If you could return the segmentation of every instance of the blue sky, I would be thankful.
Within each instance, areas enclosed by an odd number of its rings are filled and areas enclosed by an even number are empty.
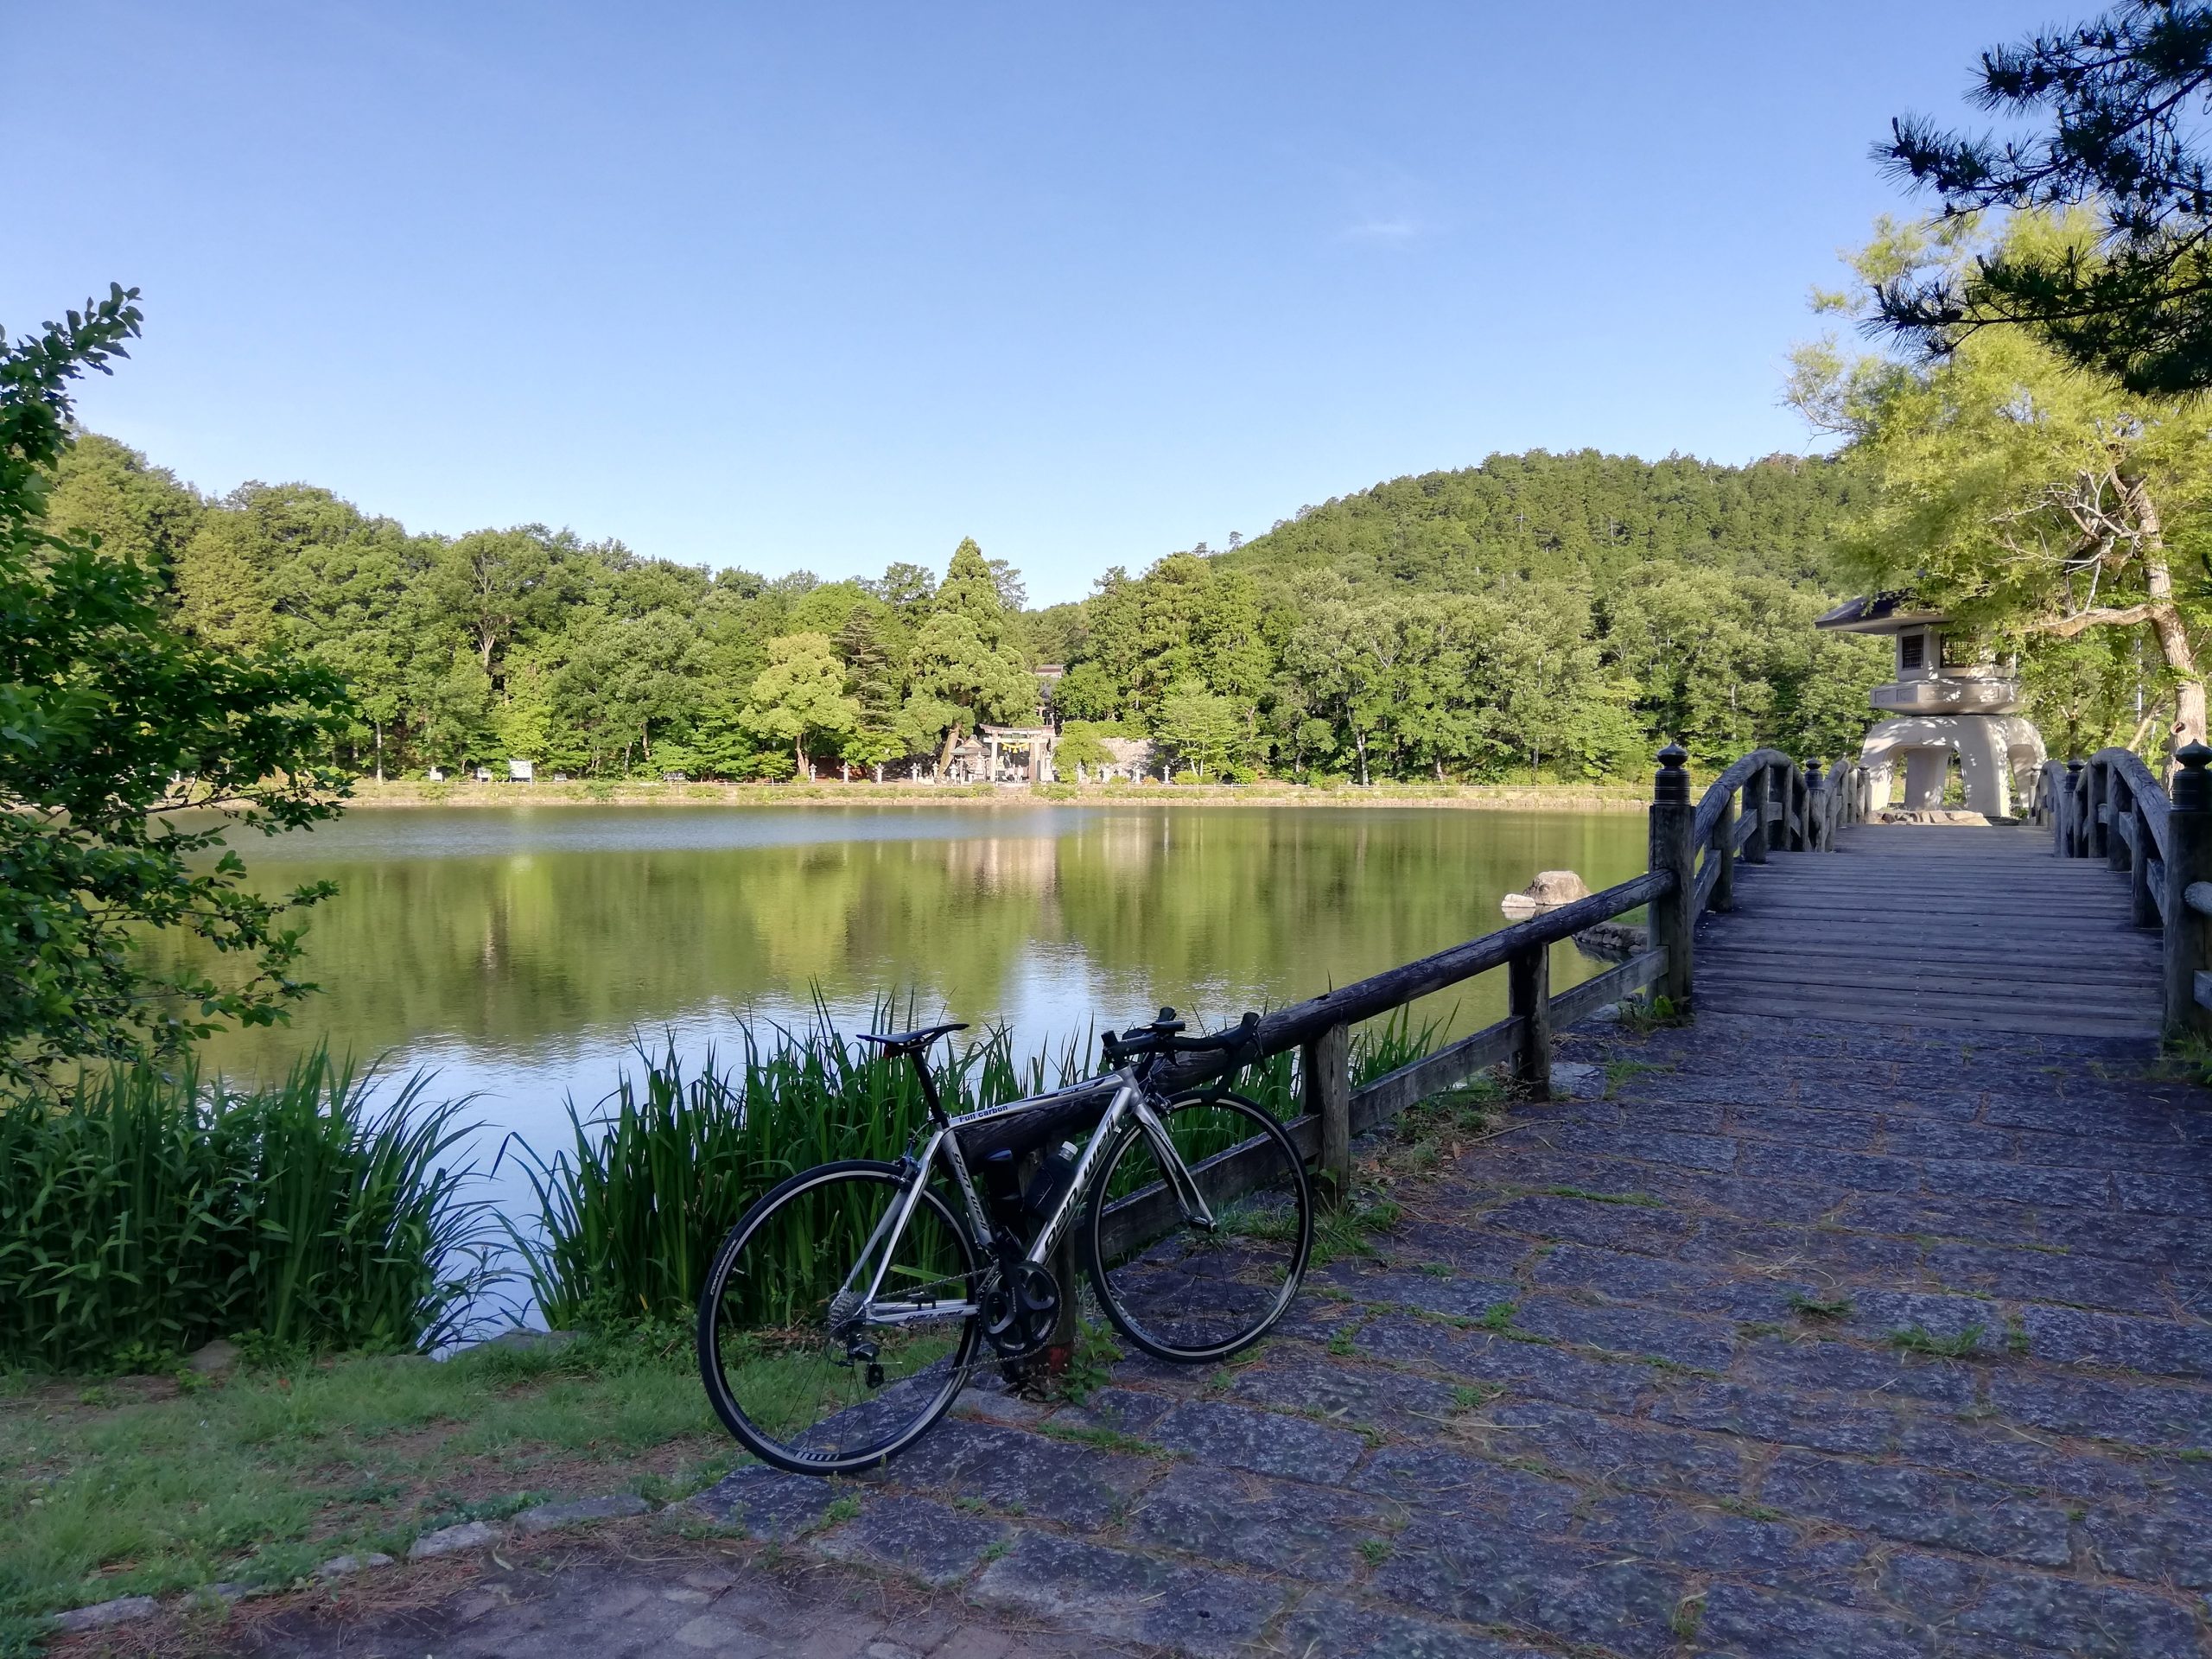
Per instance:
[[[906,558],[938,565],[963,533],[1023,569],[1036,601],[1079,597],[1099,571],[1243,531],[1382,479],[1536,446],[1742,460],[1809,442],[1777,394],[1789,343],[1815,331],[1803,295],[1898,197],[1866,158],[1892,112],[1955,116],[1975,52],[2054,17],[1980,0],[1727,3],[948,4],[47,3],[0,4],[0,148],[18,194],[13,245],[0,247],[0,321],[17,334],[115,278],[144,289],[148,335],[130,365],[84,393],[83,416],[213,492],[252,479],[315,481],[422,531],[540,520],[687,562],[851,575]]]

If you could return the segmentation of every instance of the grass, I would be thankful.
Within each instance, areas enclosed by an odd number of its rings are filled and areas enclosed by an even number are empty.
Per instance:
[[[0,1106],[0,1363],[52,1371],[147,1370],[219,1337],[276,1349],[414,1351],[461,1336],[472,1306],[495,1275],[486,1263],[498,1232],[484,1205],[467,1197],[474,1174],[447,1161],[467,1128],[457,1121],[465,1103],[430,1104],[419,1073],[378,1104],[378,1079],[316,1050],[276,1086],[247,1091],[203,1080],[189,1064],[174,1072],[130,1067],[81,1077],[67,1100]]]
[[[1938,1336],[1916,1325],[1891,1332],[1887,1338],[1891,1346],[1904,1351],[1934,1357],[1955,1358],[1970,1356],[1977,1350],[1986,1327],[1976,1322],[1948,1337]]]
[[[224,1580],[286,1583],[339,1553],[378,1550],[400,1556],[416,1535],[461,1521],[509,1512],[538,1498],[633,1490],[664,1501],[696,1490],[728,1466],[732,1448],[704,1402],[683,1331],[589,1338],[558,1351],[476,1350],[444,1363],[417,1358],[353,1358],[238,1372],[188,1392],[166,1378],[112,1382],[95,1403],[85,1403],[80,1382],[17,1378],[0,1397],[0,1652],[7,1651],[8,1623],[114,1596],[182,1591]]]
[[[1565,1185],[1555,1185],[1537,1189],[1544,1194],[1601,1204],[1655,1209],[1666,1207],[1663,1201],[1643,1193],[1609,1193]]]

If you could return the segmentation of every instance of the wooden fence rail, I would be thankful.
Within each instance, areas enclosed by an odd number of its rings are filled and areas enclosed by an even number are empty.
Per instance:
[[[1299,1052],[1303,1115],[1286,1126],[1332,1191],[1349,1187],[1351,1141],[1416,1103],[1489,1067],[1505,1064],[1522,1087],[1541,1098],[1549,1091],[1553,1033],[1605,1005],[1649,988],[1675,1010],[1688,1013],[1694,1001],[1694,925],[1704,910],[1731,908],[1737,862],[1765,863],[1773,851],[1833,851],[1836,829],[1863,818],[1867,804],[1865,769],[1842,760],[1827,771],[1772,749],[1754,750],[1720,773],[1693,806],[1684,750],[1671,745],[1661,752],[1649,813],[1647,873],[1481,938],[1271,1013],[1260,1022],[1262,1053]],[[1350,1075],[1351,1027],[1501,966],[1508,971],[1507,1017],[1437,1052],[1355,1089]],[[1549,948],[1580,931],[1642,908],[1648,910],[1646,948],[1581,984],[1555,995],[1549,988]],[[1197,1056],[1174,1068],[1169,1085],[1196,1088],[1220,1073],[1219,1061]],[[1039,1133],[1033,1119],[1000,1131],[983,1127],[968,1144],[972,1155],[994,1149],[995,1135]]]
[[[2033,817],[2051,828],[2056,856],[2100,859],[2128,875],[2131,918],[2136,925],[2162,930],[2164,955],[2163,1023],[2168,1038],[2212,1037],[2212,748],[2193,743],[2180,749],[2171,794],[2133,751],[2107,747],[2084,760],[2048,761],[2039,771],[2033,799]]]

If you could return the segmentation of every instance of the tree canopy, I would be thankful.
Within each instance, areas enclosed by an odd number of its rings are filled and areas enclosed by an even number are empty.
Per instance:
[[[2076,365],[2032,330],[1978,331],[1933,362],[1844,353],[1832,339],[1800,351],[1790,396],[1815,423],[1850,440],[1844,461],[1866,486],[1837,543],[1843,566],[1873,588],[1904,588],[1942,608],[1993,652],[2021,658],[2033,712],[2072,747],[2112,740],[2141,745],[2160,724],[2171,746],[2203,736],[2207,708],[2192,636],[2205,620],[2205,583],[2177,579],[2177,563],[2202,566],[2204,506],[2212,496],[2212,408],[2204,397],[2131,391],[2114,376]],[[1993,244],[1968,222],[1883,226],[1853,265],[1872,289],[1933,280],[1974,264],[2047,260],[2094,237],[2077,216],[2014,215]]]
[[[2002,243],[1969,264],[1892,274],[1876,290],[1876,317],[1939,356],[1992,324],[2026,324],[2070,360],[2111,376],[2129,393],[2170,395],[2212,387],[2212,195],[2202,137],[2203,116],[2212,105],[2212,6],[2180,0],[2126,0],[2094,21],[1985,52],[1970,97],[1982,107],[2039,124],[2031,137],[1959,133],[1923,118],[1899,118],[1875,155],[1899,176],[1938,195],[1946,215],[2091,206],[2099,217],[2095,235],[2061,242]]]
[[[0,1088],[45,1084],[68,1064],[162,1057],[224,1020],[267,1024],[311,988],[290,977],[299,938],[289,914],[326,894],[320,886],[270,899],[250,890],[225,832],[241,825],[274,833],[332,816],[345,778],[325,764],[346,721],[342,680],[334,670],[273,652],[185,638],[170,624],[163,573],[193,531],[197,505],[170,480],[114,444],[70,446],[70,382],[89,369],[107,373],[142,323],[135,290],[120,289],[0,350]],[[188,929],[243,966],[227,979],[157,973],[143,953],[150,931]]]
[[[1879,652],[1812,635],[1809,619],[1834,597],[1821,563],[1827,526],[1849,504],[1847,474],[1825,461],[1780,456],[1745,467],[1578,454],[1494,456],[1478,467],[1395,480],[1300,512],[1234,550],[1171,552],[1139,574],[1109,569],[1084,601],[1027,611],[1018,572],[961,538],[938,574],[900,561],[871,581],[704,570],[531,524],[448,537],[415,533],[309,484],[251,484],[207,500],[123,446],[87,434],[60,459],[50,516],[115,526],[144,550],[187,636],[213,649],[295,652],[341,676],[352,692],[352,717],[327,759],[375,777],[534,759],[544,774],[779,779],[810,765],[926,772],[982,723],[1090,722],[1093,735],[1153,736],[1177,767],[1209,777],[1591,778],[1640,767],[1657,742],[1680,734],[1708,760],[1758,741],[1834,753],[1856,741]],[[1047,699],[1037,668],[1065,667]]]

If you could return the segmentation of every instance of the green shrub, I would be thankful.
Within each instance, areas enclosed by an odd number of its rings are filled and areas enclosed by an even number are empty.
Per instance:
[[[488,1262],[498,1233],[483,1203],[465,1196],[474,1173],[445,1162],[468,1128],[455,1122],[460,1103],[429,1105],[419,1073],[380,1108],[372,1103],[374,1078],[316,1051],[274,1088],[249,1091],[202,1083],[191,1066],[168,1074],[143,1065],[83,1077],[67,1101],[27,1100],[0,1110],[0,1362],[54,1371],[150,1367],[216,1338],[241,1338],[283,1350],[412,1351],[440,1345],[459,1336],[472,1306],[497,1276]]]

